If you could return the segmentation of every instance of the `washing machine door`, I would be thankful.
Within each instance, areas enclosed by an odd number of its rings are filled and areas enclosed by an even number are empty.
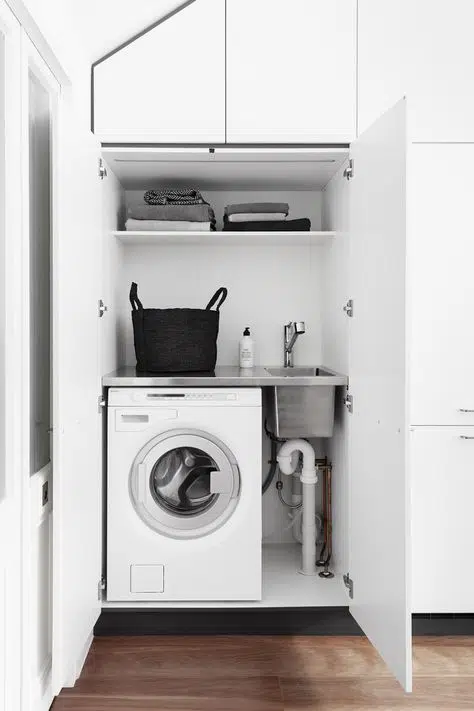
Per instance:
[[[139,452],[132,466],[130,477],[130,495],[136,512],[147,525],[162,534],[175,538],[194,538],[206,535],[223,525],[232,514],[237,504],[240,490],[240,475],[236,459],[227,446],[211,435],[197,430],[176,430],[156,436]]]

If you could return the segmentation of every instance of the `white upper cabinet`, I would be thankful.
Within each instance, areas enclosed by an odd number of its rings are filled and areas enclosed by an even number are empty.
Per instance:
[[[287,143],[310,142],[315,143],[348,142],[355,137],[356,105],[356,0],[258,0],[227,0],[227,141],[231,143]]]
[[[386,111],[406,94],[404,57],[407,50],[406,37],[405,0],[358,0],[358,109],[357,124],[358,134],[362,133]]]
[[[154,27],[94,66],[94,132],[102,142],[133,143],[204,143],[225,141],[225,7],[223,0],[197,0]]]
[[[473,277],[474,247],[472,216],[474,145],[444,145],[415,145],[411,147],[408,176],[408,199],[409,259],[411,278],[409,289],[411,306],[410,343],[410,390],[411,394],[410,425],[474,425],[474,314],[474,281]]]
[[[380,115],[403,96],[407,96],[408,124],[408,138],[415,142],[474,142],[474,93],[471,88],[474,74],[474,54],[472,50],[472,28],[474,21],[474,3],[470,0],[437,1],[423,0],[359,0],[358,9],[358,132],[362,132]]]
[[[417,0],[409,3],[408,19],[410,54],[408,93],[410,105],[410,138],[415,141],[441,142],[445,141],[474,142],[474,93],[473,88],[474,66],[474,53],[472,49],[472,30],[474,23],[474,0]]]

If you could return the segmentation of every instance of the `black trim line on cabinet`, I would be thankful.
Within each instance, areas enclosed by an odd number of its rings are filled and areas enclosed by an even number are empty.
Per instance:
[[[186,0],[175,8],[134,35],[93,62],[91,66],[91,130],[94,134],[95,124],[95,88],[94,75],[95,67],[104,62],[125,48],[174,16],[195,2],[197,0]]]
[[[128,39],[98,59],[93,62],[92,66],[94,67],[102,63],[134,42],[150,32],[158,26],[164,23],[183,10],[195,2],[197,0],[186,0],[177,7]]]
[[[94,628],[94,636],[135,635],[298,635],[331,636],[362,636],[363,632],[346,607],[333,607],[325,608],[172,608],[156,610],[139,608],[104,608]],[[474,614],[453,614],[449,615],[429,614],[417,614],[412,617],[413,636],[474,636]]]

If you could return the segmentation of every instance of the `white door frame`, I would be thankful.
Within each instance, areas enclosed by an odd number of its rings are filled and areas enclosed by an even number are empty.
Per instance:
[[[0,635],[0,661],[2,665],[0,695],[0,710],[20,708],[22,675],[21,658],[21,606],[18,591],[21,584],[21,518],[22,482],[18,474],[20,470],[21,434],[21,411],[19,394],[21,390],[21,373],[18,360],[22,350],[20,321],[22,288],[21,290],[21,176],[19,158],[21,147],[21,111],[20,72],[21,62],[20,41],[21,27],[5,2],[0,0],[0,30],[4,38],[5,78],[3,108],[4,122],[5,155],[1,173],[6,179],[0,188],[3,192],[5,204],[4,218],[0,237],[4,242],[4,263],[1,267],[4,295],[5,322],[4,327],[4,373],[0,374],[3,380],[5,402],[4,439],[4,451],[0,465],[5,470],[5,491],[0,503],[0,577],[2,609],[0,613],[0,625],[4,627]]]
[[[54,315],[54,278],[55,256],[58,240],[59,203],[58,198],[59,170],[59,126],[60,85],[26,33],[21,32],[22,149],[21,153],[22,179],[22,223],[21,258],[22,310],[20,319],[22,334],[22,352],[20,358],[22,378],[21,401],[22,442],[21,477],[23,482],[22,503],[22,559],[23,581],[21,588],[22,610],[22,642],[23,646],[22,663],[24,672],[23,687],[23,710],[47,711],[54,696],[52,689],[52,659],[45,665],[40,679],[33,676],[32,658],[37,621],[34,617],[36,612],[36,602],[32,594],[35,588],[32,566],[33,555],[38,551],[32,538],[35,530],[32,524],[33,515],[37,516],[40,506],[41,488],[34,479],[38,476],[41,481],[50,476],[51,468],[44,469],[30,479],[30,275],[29,258],[30,254],[29,167],[29,77],[30,71],[50,95],[51,107],[51,244],[52,266],[51,276],[53,301],[51,307]],[[52,379],[52,426],[55,420],[55,387]],[[53,328],[51,354],[54,372],[55,365],[54,334]],[[55,460],[55,446],[53,441],[52,461]],[[49,514],[49,506],[44,509]]]

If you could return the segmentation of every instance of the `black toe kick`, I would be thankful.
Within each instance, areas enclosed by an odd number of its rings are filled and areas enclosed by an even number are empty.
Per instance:
[[[267,608],[259,609],[237,608],[178,608],[162,610],[125,609],[103,609],[94,631],[95,636],[121,635],[322,635],[362,635],[361,629],[349,613],[347,607],[319,608]]]
[[[347,607],[319,608],[269,608],[259,609],[237,608],[173,608],[164,610],[108,608],[103,610],[96,624],[94,631],[95,636],[132,635],[304,635],[327,636],[361,636],[363,632],[350,614]],[[448,615],[428,614],[413,615],[413,636],[439,636],[474,635],[474,614],[454,614]]]

